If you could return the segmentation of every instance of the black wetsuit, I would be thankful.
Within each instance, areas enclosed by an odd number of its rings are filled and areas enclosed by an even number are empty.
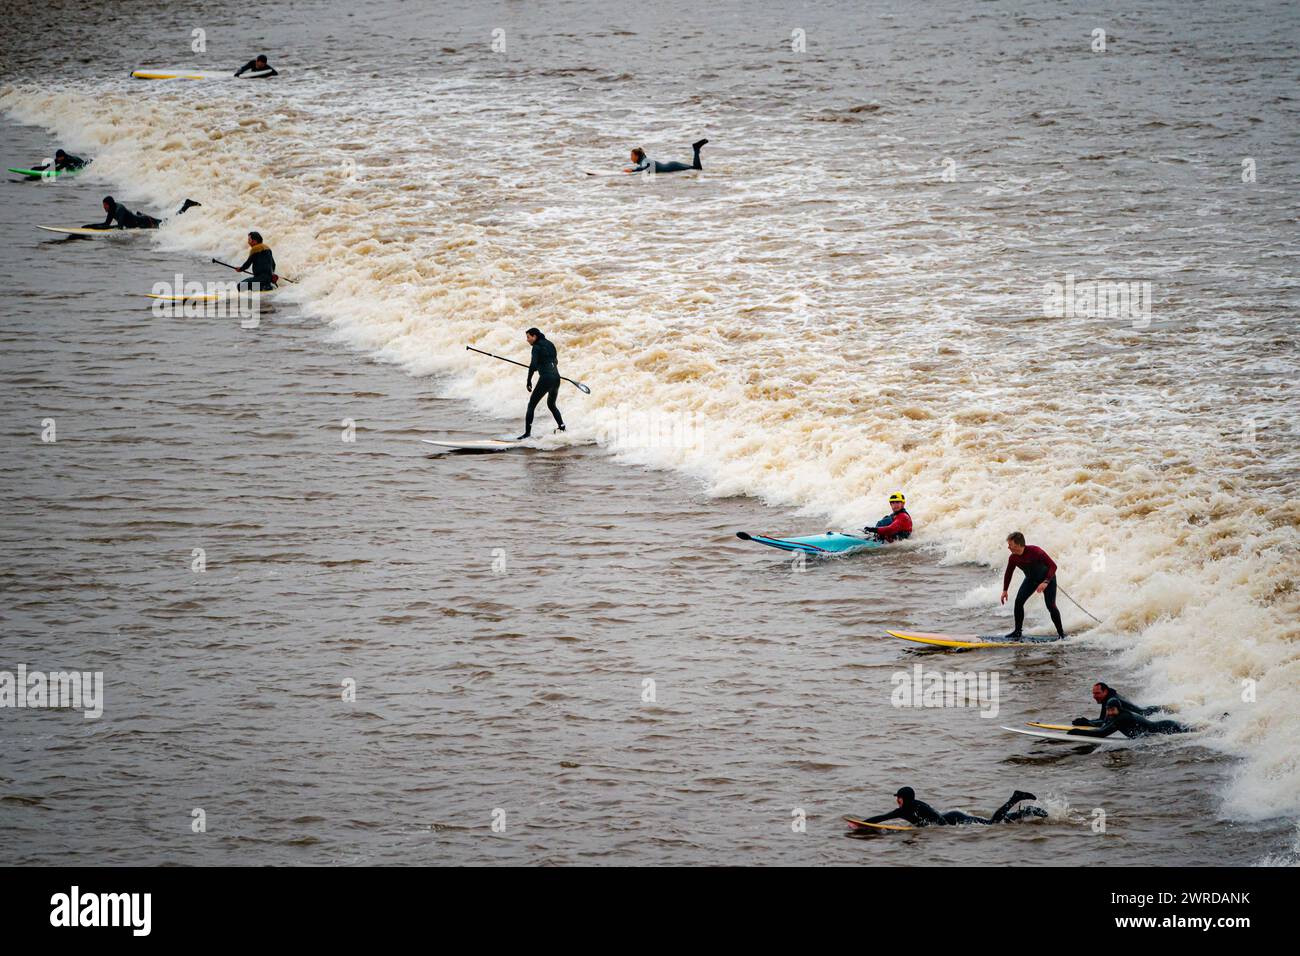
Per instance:
[[[1084,718],[1076,718],[1073,722],[1073,726],[1090,727],[1100,727],[1106,723],[1106,711],[1112,702],[1117,702],[1123,711],[1143,716],[1148,716],[1162,709],[1157,705],[1142,707],[1126,700],[1112,690],[1108,697],[1102,702],[1099,718],[1095,720]]]
[[[115,202],[113,209],[108,212],[106,218],[102,224],[91,224],[86,228],[99,228],[104,229],[116,227],[125,229],[144,228],[158,228],[160,220],[154,218],[138,212],[133,212],[120,202]]]
[[[531,357],[527,380],[531,387],[534,373],[538,378],[537,384],[532,387],[526,415],[525,435],[530,435],[536,407],[545,396],[547,400],[547,406],[559,428],[564,429],[564,423],[556,402],[561,383],[558,371],[557,354],[554,344],[540,334],[537,340],[532,346]]]
[[[989,818],[978,817],[954,810],[941,813],[922,801],[905,799],[903,804],[889,813],[865,819],[870,823],[881,823],[894,819],[903,819],[914,826],[975,824],[988,825],[1005,822],[1015,822],[1028,817],[1044,817],[1048,815],[1042,808],[1033,806],[1012,812],[1011,808],[1021,800],[1034,798],[1017,792]]]
[[[648,170],[653,162],[653,171],[657,174],[693,170],[702,170],[700,155],[700,150],[709,140],[703,139],[693,144],[693,161],[690,165],[677,161],[663,163],[645,158],[631,171],[636,172],[643,172]]]
[[[56,170],[75,170],[83,168],[86,164],[86,160],[80,157],[65,153],[61,159],[56,158],[54,166]]]
[[[256,64],[256,59],[252,59],[233,74],[237,77],[248,71],[261,72]],[[268,65],[260,70],[268,70],[267,77],[279,75],[276,71]]]
[[[276,266],[271,249],[264,244],[259,243],[251,248],[249,256],[239,268],[241,272],[251,267],[252,278],[242,280],[239,284],[243,288],[267,290],[275,287],[274,277]]]
[[[1117,732],[1130,739],[1154,735],[1166,735],[1190,732],[1190,729],[1173,720],[1152,721],[1136,713],[1121,710],[1117,716],[1106,719],[1099,727],[1077,727],[1067,732],[1069,735],[1094,738],[1107,737]]]

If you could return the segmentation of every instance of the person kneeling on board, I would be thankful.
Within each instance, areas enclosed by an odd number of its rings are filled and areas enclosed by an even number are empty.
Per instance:
[[[1157,712],[1163,708],[1155,705],[1144,707],[1135,704],[1126,700],[1113,688],[1103,682],[1097,682],[1092,686],[1091,693],[1093,698],[1101,707],[1099,718],[1095,720],[1083,717],[1075,718],[1071,723],[1077,727],[1102,727],[1106,722],[1106,709],[1110,701],[1117,701],[1122,711],[1145,717]]]
[[[875,526],[868,526],[863,529],[867,533],[877,535],[883,541],[887,543],[908,538],[913,530],[912,518],[905,508],[905,496],[900,492],[895,492],[888,497],[891,513],[878,521]]]
[[[52,167],[56,171],[69,171],[82,169],[88,164],[86,159],[67,153],[61,149],[56,150]],[[38,171],[51,168],[50,164],[44,164],[37,166],[31,168]]]
[[[918,827],[932,825],[936,826],[969,824],[988,825],[1007,822],[1015,822],[1028,817],[1047,817],[1046,811],[1039,807],[1031,806],[1012,812],[1012,807],[1022,801],[1037,799],[1034,794],[1018,790],[988,819],[974,816],[955,810],[940,813],[929,805],[916,799],[914,789],[905,786],[896,791],[897,807],[894,811],[865,819],[866,823],[881,823],[898,818]]]
[[[269,71],[266,76],[278,76],[277,72],[269,66],[268,60],[266,55],[262,54],[249,61],[233,74],[235,77],[239,77],[246,72],[258,72]]]
[[[1000,603],[1006,604],[1009,586],[1015,569],[1020,568],[1024,574],[1024,579],[1016,597],[1014,608],[1015,630],[1004,637],[1008,640],[1021,640],[1025,603],[1032,594],[1041,592],[1059,638],[1066,638],[1056,600],[1057,582],[1055,576],[1058,567],[1042,548],[1026,545],[1024,534],[1017,531],[1007,536],[1007,546],[1011,554],[1005,571]]]
[[[278,282],[278,276],[275,272],[276,265],[271,249],[263,243],[263,238],[258,231],[248,232],[247,240],[250,251],[244,263],[236,271],[243,272],[251,270],[251,278],[240,281],[239,288],[266,290],[275,288]]]
[[[1136,738],[1157,735],[1166,735],[1190,732],[1191,728],[1186,727],[1173,720],[1152,721],[1134,712],[1125,710],[1117,697],[1110,697],[1104,704],[1102,709],[1104,721],[1099,727],[1076,727],[1066,732],[1070,735],[1088,737],[1107,737],[1117,732],[1128,738]]]
[[[555,346],[534,326],[526,331],[526,339],[531,347],[531,359],[527,374],[526,387],[531,394],[526,413],[525,432],[516,440],[523,440],[530,437],[536,407],[545,396],[547,400],[547,406],[557,425],[556,432],[564,432],[566,428],[556,402],[561,382],[558,372],[557,352]],[[537,387],[532,386],[534,373],[538,378]]]
[[[693,161],[691,165],[677,161],[662,163],[650,159],[643,148],[634,148],[630,154],[633,167],[624,172],[635,173],[643,172],[664,173],[693,170],[702,170],[700,155],[700,149],[710,141],[702,139],[692,144],[693,154]]]

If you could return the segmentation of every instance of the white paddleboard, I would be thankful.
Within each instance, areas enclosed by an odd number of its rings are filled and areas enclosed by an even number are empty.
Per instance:
[[[152,232],[157,230],[149,229],[125,229],[109,228],[105,229],[78,227],[59,227],[39,225],[36,227],[42,230],[65,235],[83,237],[123,236],[143,232]]]
[[[1079,745],[1088,745],[1093,744],[1117,746],[1128,746],[1138,743],[1139,740],[1131,739],[1119,734],[1114,734],[1108,737],[1092,737],[1068,734],[1063,732],[1028,730],[1003,726],[1000,728],[1015,733],[1056,742],[1064,742]]]
[[[423,443],[442,448],[454,450],[477,451],[504,451],[524,447],[534,447],[520,441],[495,439],[463,440],[453,441],[422,439]]]

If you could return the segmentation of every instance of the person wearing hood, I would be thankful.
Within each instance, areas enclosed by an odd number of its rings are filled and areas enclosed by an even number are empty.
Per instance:
[[[87,160],[77,156],[66,153],[62,148],[55,151],[52,167],[57,172],[80,170],[87,165]],[[51,168],[51,164],[47,163],[31,168],[39,171]]]
[[[1170,735],[1190,732],[1191,728],[1186,727],[1173,720],[1152,721],[1134,712],[1124,710],[1117,696],[1105,700],[1102,710],[1104,721],[1100,726],[1094,727],[1077,726],[1065,733],[1072,736],[1099,738],[1107,737],[1117,732],[1128,738],[1132,739],[1156,735]]]
[[[278,75],[277,71],[271,68],[266,55],[262,54],[249,61],[235,72],[234,76],[239,77],[246,72],[255,72],[259,73],[267,71],[266,76],[269,77]]]
[[[1098,719],[1094,720],[1082,717],[1075,718],[1072,722],[1073,726],[1088,727],[1100,727],[1106,723],[1106,709],[1108,701],[1113,700],[1117,701],[1123,711],[1146,717],[1162,709],[1155,705],[1144,707],[1135,704],[1126,700],[1113,688],[1103,682],[1097,682],[1092,686],[1091,693],[1093,698],[1102,708]]]
[[[708,143],[708,139],[702,139],[692,144],[693,154],[693,161],[690,165],[677,161],[662,163],[650,159],[643,148],[634,148],[630,154],[633,167],[624,171],[629,173],[652,172],[657,174],[691,170],[702,170],[700,155],[701,148]]]
[[[916,799],[913,788],[905,786],[896,791],[897,808],[891,812],[866,819],[867,823],[882,823],[897,819],[918,827],[971,824],[986,825],[1008,822],[1015,822],[1028,817],[1047,817],[1046,811],[1036,806],[1027,807],[1013,812],[1012,808],[1021,801],[1037,800],[1034,794],[1018,790],[989,818],[978,817],[954,810],[941,813],[926,803]]]
[[[891,513],[878,521],[875,526],[868,526],[863,529],[866,533],[877,535],[881,540],[887,543],[908,538],[913,530],[912,519],[905,506],[905,496],[900,492],[894,492],[888,499]]]
[[[561,382],[559,374],[556,347],[534,326],[526,331],[526,339],[531,347],[531,358],[525,387],[531,393],[526,413],[525,432],[516,440],[523,440],[530,437],[536,407],[545,396],[547,406],[557,425],[556,431],[564,432],[566,428],[556,402]],[[536,390],[533,385],[534,373],[538,379]]]
[[[272,251],[263,241],[262,235],[256,231],[250,231],[246,239],[250,250],[247,259],[237,268],[239,272],[251,271],[251,278],[240,280],[239,288],[266,290],[275,288],[278,282],[278,276],[275,271],[276,265]]]

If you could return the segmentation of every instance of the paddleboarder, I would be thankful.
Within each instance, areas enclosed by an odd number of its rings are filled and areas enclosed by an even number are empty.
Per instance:
[[[531,361],[528,369],[526,388],[531,394],[526,412],[525,431],[517,440],[530,438],[535,409],[544,396],[547,401],[547,406],[557,425],[556,432],[564,432],[566,428],[556,402],[561,383],[558,371],[557,352],[553,343],[549,341],[539,329],[532,327],[525,332],[526,339],[531,347]],[[532,386],[534,373],[538,378],[537,387]]]
[[[1125,710],[1117,697],[1110,697],[1103,705],[1104,722],[1099,727],[1076,727],[1068,731],[1067,735],[1096,738],[1107,737],[1117,732],[1130,739],[1156,735],[1170,735],[1190,732],[1191,729],[1173,720],[1152,721],[1134,712]]]
[[[909,538],[913,528],[912,519],[905,506],[905,496],[900,492],[895,492],[889,496],[888,500],[891,513],[878,521],[874,526],[864,527],[865,532],[879,536],[886,543]]]
[[[1007,545],[1010,555],[1005,572],[1000,602],[1003,606],[1008,600],[1008,591],[1014,570],[1019,567],[1024,573],[1024,579],[1016,597],[1014,609],[1015,625],[1014,631],[1005,636],[1006,640],[1021,640],[1025,603],[1032,594],[1041,593],[1059,637],[1066,638],[1060,614],[1056,604],[1057,581],[1055,577],[1057,566],[1048,554],[1039,547],[1027,545],[1023,533],[1016,531],[1007,536]]]
[[[1116,690],[1100,680],[1091,687],[1091,694],[1093,698],[1101,707],[1099,718],[1095,720],[1082,717],[1075,718],[1071,723],[1077,727],[1100,727],[1106,723],[1106,710],[1110,701],[1118,702],[1121,710],[1141,716],[1147,717],[1163,708],[1155,705],[1144,707],[1135,704],[1122,697]]]
[[[630,155],[633,166],[624,172],[635,173],[651,171],[657,174],[693,170],[702,170],[700,155],[701,148],[708,143],[708,139],[702,139],[692,144],[693,154],[693,162],[689,164],[678,161],[664,163],[655,161],[649,158],[644,149],[639,147],[632,149]]]
[[[882,823],[898,818],[918,827],[971,824],[984,825],[1018,821],[1030,817],[1047,817],[1047,812],[1039,807],[1033,806],[1011,811],[1018,802],[1037,800],[1034,794],[1018,790],[988,819],[953,810],[940,813],[928,804],[916,799],[913,788],[905,786],[896,791],[897,808],[889,813],[864,819],[869,823]]]
[[[277,287],[278,277],[275,272],[276,266],[272,251],[263,241],[262,235],[256,231],[250,231],[247,236],[249,254],[244,263],[236,269],[240,272],[251,271],[251,278],[239,281],[239,288],[267,290]]]

